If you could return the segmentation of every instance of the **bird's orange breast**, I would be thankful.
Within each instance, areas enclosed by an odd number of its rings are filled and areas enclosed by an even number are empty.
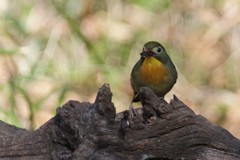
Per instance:
[[[153,57],[146,57],[143,62],[140,69],[140,77],[145,83],[156,84],[164,83],[167,79],[168,75],[168,71],[166,67],[160,61]]]

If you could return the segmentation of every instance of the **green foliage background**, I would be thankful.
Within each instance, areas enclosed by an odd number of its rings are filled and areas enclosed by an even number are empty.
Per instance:
[[[155,40],[162,43],[176,65],[179,73],[179,78],[175,87],[167,96],[168,101],[174,93],[196,112],[204,116],[214,123],[218,123],[229,130],[237,136],[240,136],[240,129],[238,125],[240,120],[240,62],[240,4],[238,0],[188,0],[184,1],[154,0],[149,1],[141,0],[126,0],[118,1],[104,0],[100,1],[94,0],[47,0],[43,1],[39,0],[34,1],[28,0],[0,0],[0,7],[0,119],[17,126],[34,129],[40,126],[55,114],[55,109],[71,99],[82,101],[94,101],[96,93],[103,83],[110,83],[113,94],[113,100],[118,112],[128,108],[132,94],[129,80],[131,69],[138,59],[144,43],[150,40]]]

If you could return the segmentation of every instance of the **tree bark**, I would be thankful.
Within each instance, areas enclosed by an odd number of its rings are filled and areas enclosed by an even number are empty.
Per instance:
[[[169,159],[240,159],[240,141],[224,129],[219,126],[212,124],[207,120],[201,116],[196,114],[175,96],[168,104],[164,99],[158,97],[148,88],[141,88],[140,93],[142,108],[135,109],[136,116],[130,117],[128,111],[116,114],[109,85],[105,84],[100,88],[94,104],[84,102],[70,101],[57,109],[57,114],[40,128],[34,131],[29,131],[24,129],[20,129],[0,121],[0,159],[16,159],[20,160],[37,159],[69,160],[73,159],[108,160],[120,160],[124,159],[129,160],[139,159],[144,160]]]

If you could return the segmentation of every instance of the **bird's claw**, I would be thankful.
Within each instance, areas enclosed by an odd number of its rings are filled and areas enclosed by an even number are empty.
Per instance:
[[[131,103],[129,107],[129,118],[132,119],[136,116],[136,114],[133,106],[132,103]]]

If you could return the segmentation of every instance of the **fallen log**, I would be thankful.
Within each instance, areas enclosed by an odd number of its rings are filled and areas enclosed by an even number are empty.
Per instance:
[[[130,118],[128,110],[117,114],[112,100],[112,95],[109,85],[105,84],[99,89],[98,94],[94,103],[71,101],[58,108],[56,116],[51,119],[38,129],[34,131],[30,131],[18,128],[0,121],[0,159],[22,159],[20,160],[36,159],[71,160],[69,159],[112,160],[120,160],[124,159],[128,160],[139,159],[144,160],[169,159],[240,159],[240,141],[224,129],[219,126],[212,124],[202,116],[196,114],[175,96],[168,104],[164,99],[158,97],[148,88],[141,88],[140,93],[142,108],[135,109],[136,115]]]

